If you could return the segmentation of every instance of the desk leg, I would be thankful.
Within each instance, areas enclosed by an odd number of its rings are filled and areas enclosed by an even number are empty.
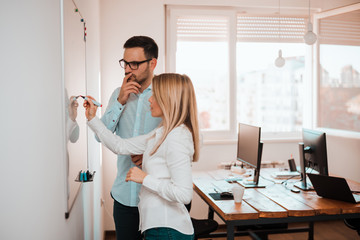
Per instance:
[[[315,239],[314,238],[314,222],[309,222],[309,235],[308,239],[311,240]]]
[[[234,224],[233,224],[230,222],[226,222],[227,230],[227,240],[234,240],[234,231],[235,227]]]
[[[212,210],[209,206],[208,213],[208,219],[214,219],[214,210]]]

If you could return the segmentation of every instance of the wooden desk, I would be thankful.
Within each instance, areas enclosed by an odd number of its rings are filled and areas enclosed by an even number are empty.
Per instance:
[[[348,218],[360,218],[360,204],[354,204],[336,200],[326,199],[318,196],[315,191],[302,191],[299,193],[293,193],[282,184],[276,184],[270,181],[267,181],[260,177],[263,183],[267,185],[266,188],[246,189],[242,203],[235,203],[234,200],[215,200],[208,194],[214,192],[213,178],[207,172],[194,172],[193,177],[194,191],[208,204],[210,213],[216,212],[219,217],[227,224],[227,239],[234,239],[235,231],[235,226],[240,226],[260,224],[292,223],[295,222],[309,222],[309,228],[305,230],[309,232],[309,239],[313,239],[313,222],[317,221],[334,220]],[[270,174],[273,169],[261,169],[261,176],[269,178]],[[360,183],[349,182],[351,190],[360,190]],[[287,232],[299,232],[290,230]],[[249,232],[250,235],[254,233]]]

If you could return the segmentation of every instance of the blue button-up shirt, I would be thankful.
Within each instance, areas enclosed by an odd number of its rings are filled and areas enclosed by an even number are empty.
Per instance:
[[[155,118],[151,116],[150,105],[148,100],[152,94],[152,85],[151,85],[141,93],[137,94],[130,94],[126,104],[124,105],[120,104],[117,100],[121,88],[117,88],[113,93],[110,99],[105,113],[102,117],[101,120],[109,130],[115,133],[122,138],[129,138],[140,135],[146,134],[158,126],[161,121],[161,118]],[[141,184],[135,183],[131,181],[125,182],[126,175],[130,168],[136,165],[131,161],[131,157],[126,155],[118,155],[117,166],[117,175],[111,190],[112,197],[121,204],[128,206],[137,206],[139,201],[138,195],[140,190]]]

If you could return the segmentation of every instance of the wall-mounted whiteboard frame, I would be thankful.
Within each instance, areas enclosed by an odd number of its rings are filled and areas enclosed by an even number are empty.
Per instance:
[[[85,21],[78,8],[73,0],[61,0],[61,25],[62,47],[62,74],[63,104],[62,108],[63,112],[64,146],[64,170],[66,207],[65,218],[69,218],[71,210],[81,189],[81,183],[75,181],[80,170],[87,170],[88,166],[87,145],[87,130],[85,114],[82,106],[83,101],[80,97],[76,100],[78,105],[77,112],[76,121],[71,120],[72,112],[71,107],[73,96],[86,95],[86,39],[84,35],[85,31]],[[74,134],[74,130],[79,132]]]

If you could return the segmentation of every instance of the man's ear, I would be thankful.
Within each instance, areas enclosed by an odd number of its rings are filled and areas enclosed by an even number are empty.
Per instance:
[[[157,64],[157,60],[158,59],[154,58],[150,61],[150,67],[153,71],[154,70]]]

